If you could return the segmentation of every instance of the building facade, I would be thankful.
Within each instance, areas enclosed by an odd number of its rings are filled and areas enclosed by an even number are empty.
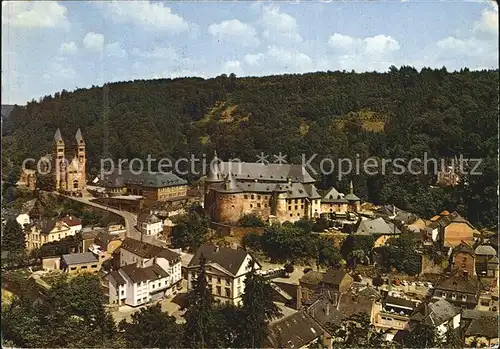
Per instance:
[[[53,219],[46,219],[44,220],[37,221],[26,227],[25,230],[26,248],[29,250],[40,248],[44,244],[48,242],[58,241],[68,236],[74,236],[75,232],[63,220]]]
[[[115,196],[129,195],[140,196],[149,201],[168,201],[187,197],[187,182],[173,173],[152,173],[148,171],[137,172],[128,170],[117,170],[103,178],[102,183],[108,196]]]
[[[140,213],[137,218],[137,227],[139,231],[146,235],[151,236],[155,236],[159,235],[163,233],[163,221],[155,215],[150,213]]]
[[[200,261],[202,254],[206,260],[206,275],[209,286],[216,302],[238,305],[242,302],[241,297],[244,292],[246,275],[250,270],[252,262],[256,270],[262,269],[260,264],[252,258],[250,254],[243,250],[236,250],[224,247],[219,247],[212,245],[201,245],[187,267],[187,276],[188,290],[192,289],[200,268]]]
[[[75,136],[76,144],[76,148],[68,147],[67,146],[62,137],[60,130],[58,128],[54,137],[55,147],[53,157],[53,173],[55,186],[55,190],[70,195],[81,195],[86,185],[86,152],[85,143],[80,129],[78,129]]]

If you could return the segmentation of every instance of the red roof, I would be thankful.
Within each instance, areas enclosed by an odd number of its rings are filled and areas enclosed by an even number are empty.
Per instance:
[[[69,226],[75,226],[80,225],[82,224],[81,220],[76,217],[72,216],[66,216],[61,220]]]

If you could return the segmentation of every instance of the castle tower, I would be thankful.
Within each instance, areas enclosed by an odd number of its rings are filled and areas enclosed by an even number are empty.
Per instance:
[[[66,178],[65,173],[66,164],[65,163],[65,145],[61,135],[60,129],[58,128],[55,134],[54,138],[55,146],[54,163],[55,185],[55,190],[65,189]]]
[[[77,145],[77,154],[79,165],[79,179],[78,177],[79,186],[78,184],[80,190],[84,188],[86,184],[86,153],[85,144],[80,128],[78,128],[75,137]]]
[[[215,206],[215,192],[212,190],[210,190],[210,185],[217,183],[222,183],[224,179],[220,170],[219,165],[219,160],[215,151],[214,152],[214,157],[209,165],[208,172],[207,176],[204,182],[204,207],[207,213],[213,218]]]

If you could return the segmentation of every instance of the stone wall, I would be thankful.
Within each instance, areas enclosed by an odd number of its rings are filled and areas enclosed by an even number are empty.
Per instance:
[[[218,234],[222,236],[229,236],[233,237],[242,238],[250,232],[254,232],[260,235],[262,235],[264,231],[265,227],[248,227],[234,226],[215,222],[211,222],[210,225],[211,228],[217,231]]]

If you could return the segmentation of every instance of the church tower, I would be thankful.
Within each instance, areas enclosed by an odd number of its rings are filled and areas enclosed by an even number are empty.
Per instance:
[[[81,189],[85,187],[86,183],[86,155],[85,144],[80,128],[79,128],[76,133],[75,137],[77,145],[77,155],[79,163],[79,188]]]
[[[61,135],[59,127],[56,132],[54,137],[55,145],[54,163],[55,183],[55,190],[65,189],[66,176],[65,173],[66,166],[65,161],[65,145]]]

